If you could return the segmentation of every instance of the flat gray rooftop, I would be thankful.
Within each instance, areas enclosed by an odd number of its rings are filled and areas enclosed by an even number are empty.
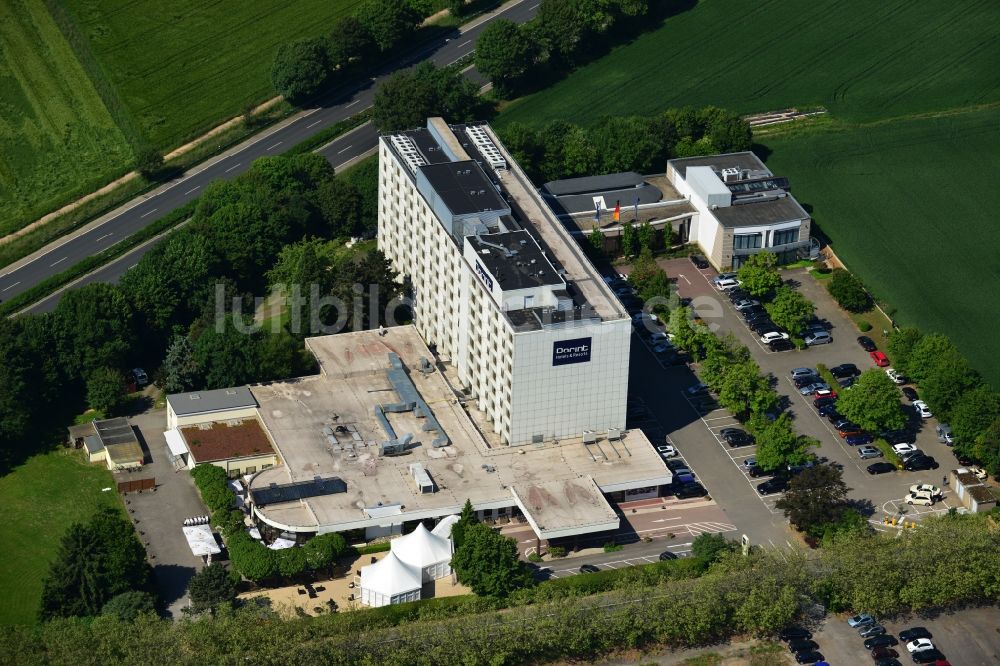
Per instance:
[[[525,230],[466,237],[476,252],[477,260],[496,278],[501,289],[506,290],[524,289],[545,285],[563,285],[563,280],[557,273],[532,236]]]
[[[717,155],[673,159],[668,161],[668,165],[673,167],[682,177],[686,177],[686,171],[688,167],[701,166],[707,166],[718,172],[727,168],[736,168],[741,170],[764,171],[772,175],[763,162],[753,153],[749,151],[744,152],[732,153]]]
[[[466,215],[489,211],[506,210],[508,206],[478,163],[470,161],[446,162],[422,166],[418,169],[427,179],[436,193],[454,215]]]
[[[531,484],[519,484],[512,488],[517,504],[539,537],[549,539],[613,530],[619,527],[619,518],[591,476]]]
[[[666,484],[672,479],[669,470],[641,431],[627,431],[620,441],[584,445],[580,439],[519,447],[490,445],[439,371],[420,372],[420,359],[433,357],[412,325],[377,331],[355,332],[307,339],[306,345],[315,355],[323,371],[320,375],[250,387],[260,404],[259,413],[285,464],[259,473],[253,479],[252,490],[301,481],[337,477],[345,483],[347,491],[277,503],[257,509],[258,516],[275,525],[307,530],[339,531],[459,512],[466,499],[482,509],[516,506],[511,488],[590,477],[606,492]],[[431,447],[435,434],[422,431],[425,420],[412,412],[385,413],[396,433],[413,433],[413,443],[402,456],[380,456],[378,444],[387,438],[375,415],[375,405],[395,403],[400,399],[386,375],[391,351],[398,355],[416,388],[451,441],[447,447]],[[407,467],[421,462],[438,489],[432,493],[420,493]]]
[[[790,194],[784,197],[763,201],[756,201],[723,207],[716,208],[712,212],[721,224],[726,227],[764,226],[809,218],[808,214]]]
[[[257,402],[247,386],[237,387],[168,395],[166,399],[176,415],[180,416],[208,412],[251,407],[257,407]]]

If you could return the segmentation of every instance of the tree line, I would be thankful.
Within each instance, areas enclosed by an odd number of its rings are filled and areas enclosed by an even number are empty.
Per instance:
[[[890,538],[875,534],[839,538],[809,556],[752,549],[748,558],[724,545],[705,544],[698,551],[712,560],[704,574],[692,576],[685,559],[615,572],[610,590],[603,575],[573,577],[580,583],[547,582],[500,600],[472,596],[429,600],[396,606],[285,621],[259,605],[219,612],[213,617],[178,622],[145,616],[132,623],[111,617],[59,619],[36,627],[8,627],[0,630],[0,650],[14,663],[80,663],[120,661],[125,645],[131,660],[188,663],[261,661],[316,660],[331,664],[505,664],[585,658],[624,648],[662,646],[678,648],[726,640],[737,634],[772,635],[819,604],[834,612],[847,610],[885,615],[974,603],[990,603],[1000,599],[1000,536],[989,516],[967,515],[928,519],[921,528]],[[584,589],[586,578],[595,580],[594,591]]]
[[[313,369],[302,343],[304,331],[292,332],[288,326],[238,333],[236,324],[248,325],[250,317],[241,309],[225,315],[224,325],[217,326],[216,292],[252,310],[253,299],[280,281],[319,278],[323,287],[352,301],[354,283],[380,285],[378,311],[399,291],[384,257],[378,251],[334,252],[346,237],[373,233],[376,226],[377,164],[346,177],[335,177],[327,160],[315,154],[262,158],[235,180],[212,183],[201,196],[190,220],[149,251],[114,284],[92,283],[66,292],[53,312],[0,320],[0,460],[5,469],[62,436],[61,428],[90,401],[105,412],[114,412],[124,397],[124,373],[131,367],[161,368],[151,375],[168,391],[223,387],[298,375]],[[290,247],[320,249],[325,259],[300,268]],[[360,321],[348,325],[369,325],[379,317],[365,298]]]

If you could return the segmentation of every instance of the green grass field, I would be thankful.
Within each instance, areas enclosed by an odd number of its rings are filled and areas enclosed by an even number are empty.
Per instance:
[[[4,592],[0,597],[0,625],[35,623],[44,578],[55,555],[62,535],[72,523],[86,520],[101,506],[120,507],[111,473],[104,467],[85,463],[80,453],[61,449],[50,453],[35,456],[22,466],[0,479],[0,503],[5,517],[0,523],[0,541],[3,545],[0,561],[0,587]],[[112,487],[111,491],[101,492],[105,487]]]
[[[269,78],[273,53],[282,42],[328,33],[337,18],[352,11],[362,0],[258,0],[244,3],[206,2],[199,0],[176,0],[167,3],[149,0],[66,0],[66,6],[144,137],[161,149],[169,149],[231,117],[241,114],[247,103],[260,101],[274,95]]]
[[[124,170],[131,158],[131,150],[71,49],[40,0],[10,0],[0,3],[0,236],[20,228],[26,219],[39,216],[65,201],[71,194],[84,194],[99,187]]]
[[[1000,106],[959,114],[838,129],[836,124],[815,132],[801,132],[758,139],[772,152],[766,162],[773,172],[789,177],[796,197],[811,208],[815,221],[831,239],[835,252],[880,297],[899,310],[895,316],[900,324],[914,324],[926,331],[945,332],[994,386],[1000,388],[1000,358],[992,332],[1000,305],[1000,262],[997,257],[996,219],[1000,201],[995,172],[1000,148]]]
[[[840,118],[859,121],[993,102],[1000,99],[1000,71],[995,28],[1000,22],[1000,4],[990,0],[951,1],[867,0],[702,0],[694,8],[667,19],[661,29],[647,33],[545,90],[511,105],[501,116],[501,122],[519,121],[536,126],[557,117],[588,125],[605,115],[653,114],[670,107],[716,105],[743,113],[822,105]]]

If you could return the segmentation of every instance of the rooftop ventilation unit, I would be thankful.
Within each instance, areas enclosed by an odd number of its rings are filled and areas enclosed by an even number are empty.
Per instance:
[[[466,127],[466,132],[477,149],[494,169],[498,169],[507,170],[507,162],[491,139],[482,125]]]
[[[609,441],[616,441],[621,440],[622,436],[622,431],[618,428],[610,428],[607,433],[607,437]]]
[[[741,173],[740,169],[736,168],[724,168],[722,171],[722,178],[723,182],[727,183],[739,181],[741,178]]]
[[[592,444],[596,443],[596,434],[592,431],[585,431],[583,434],[583,444]]]
[[[393,135],[391,138],[391,143],[404,160],[411,173],[415,173],[418,168],[427,164],[411,138],[405,135]]]

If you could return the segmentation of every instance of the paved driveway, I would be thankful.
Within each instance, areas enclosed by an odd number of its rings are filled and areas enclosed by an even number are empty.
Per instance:
[[[941,466],[939,470],[923,472],[898,472],[872,477],[865,469],[870,462],[860,460],[855,447],[848,446],[812,406],[811,399],[801,396],[789,379],[789,370],[798,367],[815,367],[819,362],[829,367],[843,363],[855,363],[862,371],[875,366],[867,354],[856,342],[858,333],[852,322],[836,305],[821,286],[803,268],[784,271],[784,278],[817,305],[817,316],[829,321],[833,343],[800,351],[772,352],[751,332],[726,298],[715,290],[710,281],[715,274],[713,270],[696,270],[686,258],[659,262],[669,275],[676,278],[679,295],[692,298],[695,311],[719,336],[729,333],[748,348],[765,373],[770,373],[778,379],[777,391],[786,397],[799,432],[819,440],[821,444],[816,453],[843,467],[845,480],[852,489],[851,496],[869,511],[875,527],[884,528],[882,521],[885,516],[904,514],[908,520],[932,513],[941,513],[960,505],[945,487],[945,499],[932,507],[911,507],[902,502],[911,484],[924,482],[942,486],[942,479],[956,463],[950,449],[937,441],[935,431],[936,419],[924,420],[915,445],[937,459]],[[736,422],[723,410],[706,411],[709,406],[695,403],[694,407],[706,407],[699,411],[702,429],[710,431],[713,441],[718,430]],[[720,444],[723,453],[746,486],[749,480],[739,467],[742,460],[753,453],[753,448],[730,450]],[[732,473],[725,475],[725,483],[737,483]],[[773,506],[773,498],[763,500],[766,506]],[[761,501],[753,490],[754,502]],[[741,501],[741,497],[732,497],[732,501]],[[698,380],[690,376],[691,385]]]
[[[191,576],[204,565],[202,560],[191,553],[181,529],[184,518],[207,514],[188,471],[175,471],[167,457],[167,449],[163,431],[166,426],[166,410],[157,410],[130,418],[132,423],[138,427],[148,449],[149,459],[141,477],[155,476],[157,487],[156,493],[129,494],[126,507],[137,524],[136,528],[147,549],[153,569],[157,590],[170,616],[179,617],[181,608],[187,605],[186,588]]]

